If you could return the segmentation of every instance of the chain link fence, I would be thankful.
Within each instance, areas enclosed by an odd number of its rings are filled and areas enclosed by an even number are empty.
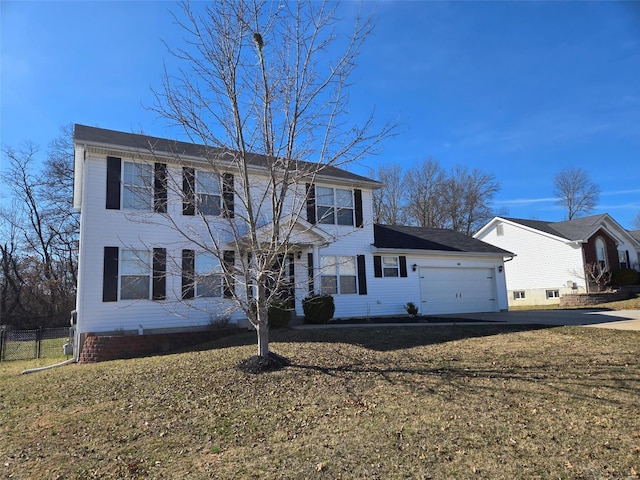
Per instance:
[[[69,327],[59,327],[57,328],[43,328],[28,330],[0,330],[0,361],[23,360],[59,357],[63,355],[63,346],[69,339]]]

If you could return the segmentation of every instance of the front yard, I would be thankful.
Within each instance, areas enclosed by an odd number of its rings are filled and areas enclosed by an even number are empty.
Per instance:
[[[272,331],[272,350],[289,358],[293,365],[282,370],[255,376],[243,374],[235,368],[239,361],[255,353],[254,338],[249,333],[215,343],[216,349],[90,365],[74,365],[25,376],[0,363],[0,476],[7,478],[220,478],[328,478],[333,479],[456,478],[509,479],[556,478],[637,478],[640,471],[640,333],[580,328],[525,329],[503,326],[431,326],[404,328],[352,328],[302,331]]]

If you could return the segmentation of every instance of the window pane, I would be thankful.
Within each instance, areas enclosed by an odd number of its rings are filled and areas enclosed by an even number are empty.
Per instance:
[[[323,294],[337,294],[337,276],[327,276],[323,275],[321,278],[321,290]]]
[[[142,210],[151,210],[152,206],[152,197],[150,188],[138,187],[129,186],[125,185],[123,191],[123,209]]]
[[[197,280],[196,295],[200,297],[222,297],[222,276],[218,274],[212,274],[210,275],[199,276]]]
[[[398,277],[398,269],[396,268],[384,268],[383,271],[383,276],[386,277]]]
[[[334,206],[334,194],[332,188],[322,187],[316,187],[316,204],[323,206]]]
[[[336,264],[336,256],[320,256],[320,261],[321,275],[334,275],[337,273]]]
[[[212,195],[215,194],[220,195],[220,183],[219,176],[213,172],[201,171],[197,171],[197,189],[198,193],[204,193]]]
[[[341,209],[339,210],[338,211],[338,225],[354,225],[353,214],[353,210],[351,209]]]
[[[150,164],[124,162],[123,171],[123,181],[125,185],[144,187],[151,187],[151,174],[152,172]]]
[[[198,194],[198,212],[203,215],[207,215],[216,216],[220,215],[221,210],[220,205],[220,201],[221,197],[218,195]]]
[[[398,257],[384,256],[382,258],[383,265],[386,267],[398,267],[399,262]]]
[[[340,276],[340,294],[353,294],[357,293],[356,286],[356,276]]]
[[[334,211],[334,207],[327,207],[317,206],[317,214],[318,222],[322,224],[334,224],[335,222]]]
[[[121,277],[121,299],[149,299],[149,282],[150,276],[138,275],[132,275],[124,276]]]
[[[339,256],[339,271],[340,275],[356,275],[356,264],[355,257],[345,256]]]
[[[122,250],[121,259],[121,275],[148,275],[151,267],[150,256],[150,252],[145,250]]]
[[[336,206],[339,207],[353,208],[353,196],[351,190],[340,189],[336,189]]]
[[[195,273],[198,275],[205,275],[213,273],[221,273],[222,271],[219,260],[214,254],[207,252],[197,254],[195,265]]]

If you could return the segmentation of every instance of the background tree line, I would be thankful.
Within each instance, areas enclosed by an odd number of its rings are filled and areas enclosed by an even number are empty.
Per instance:
[[[77,254],[79,230],[79,213],[73,210],[73,182],[74,152],[72,139],[73,127],[69,125],[61,128],[59,136],[50,143],[46,151],[44,162],[40,163],[38,147],[31,143],[25,143],[17,149],[2,146],[4,168],[2,177],[4,191],[10,194],[11,204],[0,209],[0,324],[21,328],[47,327],[68,324],[70,313],[74,308],[77,276]]]
[[[396,163],[386,164],[379,167],[375,177],[384,185],[374,192],[374,222],[385,224],[403,224],[434,228],[448,228],[465,234],[471,235],[493,217],[508,213],[503,209],[497,210],[492,207],[492,200],[500,190],[500,184],[493,174],[459,165],[447,170],[436,160],[430,158],[417,163],[404,172],[401,165]]]

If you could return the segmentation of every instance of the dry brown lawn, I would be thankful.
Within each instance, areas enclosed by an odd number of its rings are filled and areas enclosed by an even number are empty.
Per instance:
[[[503,326],[420,326],[408,328],[350,328],[302,331],[284,330],[272,332],[272,350],[291,359],[292,365],[282,370],[258,375],[246,375],[235,368],[239,361],[254,354],[253,335],[246,334],[213,344],[214,349],[140,359],[68,366],[31,375],[17,375],[18,367],[0,363],[0,477],[19,479],[155,478],[224,479],[395,479],[406,478],[461,479],[637,479],[640,467],[640,333],[581,328],[521,329]]]

